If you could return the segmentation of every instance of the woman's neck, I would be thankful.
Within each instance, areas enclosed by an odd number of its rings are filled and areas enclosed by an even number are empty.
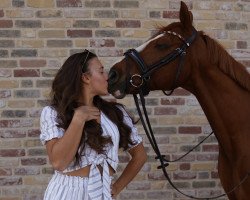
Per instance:
[[[84,93],[83,91],[83,94],[81,98],[80,98],[78,102],[79,102],[79,104],[87,106],[94,106],[93,100],[94,96],[88,93]]]

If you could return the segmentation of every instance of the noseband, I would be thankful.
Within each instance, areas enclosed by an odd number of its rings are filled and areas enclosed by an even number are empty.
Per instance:
[[[127,76],[128,77],[127,86],[130,84],[135,88],[141,90],[143,94],[144,95],[148,95],[150,90],[148,86],[148,82],[150,79],[151,74],[156,70],[176,59],[178,57],[180,57],[180,61],[178,66],[176,75],[173,83],[171,88],[171,92],[167,94],[164,92],[167,95],[171,95],[176,85],[176,83],[178,79],[184,62],[184,58],[186,54],[186,49],[192,44],[195,39],[197,35],[197,32],[194,28],[191,36],[187,39],[185,39],[180,35],[174,32],[170,31],[165,31],[161,34],[167,35],[165,34],[169,34],[178,37],[183,43],[182,45],[174,50],[166,56],[160,60],[156,62],[151,65],[147,66],[137,50],[135,49],[130,49],[124,53],[126,59],[127,61],[129,57],[130,58],[138,65],[140,70],[140,74],[135,74]],[[135,84],[135,79],[139,79],[140,81],[139,83]],[[126,68],[128,68],[128,64],[127,63]]]

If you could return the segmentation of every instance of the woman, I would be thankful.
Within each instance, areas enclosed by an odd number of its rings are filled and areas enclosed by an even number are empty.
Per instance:
[[[51,105],[44,108],[41,114],[40,125],[41,123],[41,133],[40,138],[42,142],[46,147],[50,162],[55,170],[55,172],[46,190],[44,197],[45,200],[108,200],[115,199],[117,196],[136,175],[146,161],[146,155],[141,138],[137,133],[132,121],[121,104],[105,101],[100,96],[108,94],[107,89],[107,75],[102,65],[96,55],[86,50],[84,52],[75,54],[69,57],[58,72],[52,84],[52,98]],[[122,174],[112,186],[111,183],[113,174],[116,172],[118,163],[118,148],[122,148],[130,153],[131,159]]]

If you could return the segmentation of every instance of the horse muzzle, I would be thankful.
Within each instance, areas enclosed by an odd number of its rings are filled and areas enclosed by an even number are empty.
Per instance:
[[[125,93],[126,87],[126,80],[119,82],[119,75],[117,71],[113,69],[111,69],[108,76],[108,92],[114,96],[115,98],[120,99],[124,98],[126,95],[126,91]]]

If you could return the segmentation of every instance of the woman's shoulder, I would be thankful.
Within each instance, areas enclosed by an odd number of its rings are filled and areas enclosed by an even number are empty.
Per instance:
[[[52,116],[56,116],[57,114],[56,110],[54,110],[56,109],[51,106],[46,106],[42,109],[41,116],[41,117]]]

